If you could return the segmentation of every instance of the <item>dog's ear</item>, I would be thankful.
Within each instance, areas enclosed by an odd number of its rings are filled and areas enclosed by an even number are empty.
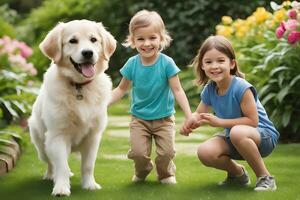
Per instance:
[[[101,38],[102,38],[103,52],[103,58],[108,61],[110,57],[114,52],[116,48],[116,41],[112,35],[106,30],[102,24],[103,23],[99,23],[101,22],[97,23],[97,28]]]
[[[63,27],[64,23],[60,23],[55,27],[48,33],[44,39],[40,44],[39,47],[43,54],[52,60],[56,63],[59,62],[62,56],[62,37]]]

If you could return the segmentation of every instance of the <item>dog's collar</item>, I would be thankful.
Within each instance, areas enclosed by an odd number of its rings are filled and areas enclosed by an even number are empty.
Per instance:
[[[76,99],[78,100],[82,100],[83,98],[83,94],[82,96],[81,90],[83,86],[88,84],[92,82],[94,80],[88,80],[88,81],[81,83],[73,82],[72,80],[71,85],[75,87],[77,93],[76,95]]]

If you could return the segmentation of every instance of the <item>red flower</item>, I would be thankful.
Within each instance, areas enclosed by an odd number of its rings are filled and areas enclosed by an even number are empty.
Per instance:
[[[288,43],[293,44],[297,42],[298,41],[300,41],[300,32],[296,31],[291,31],[288,35],[287,39]]]
[[[292,9],[290,10],[289,10],[287,14],[289,17],[289,18],[293,19],[297,19],[297,11],[293,9]]]

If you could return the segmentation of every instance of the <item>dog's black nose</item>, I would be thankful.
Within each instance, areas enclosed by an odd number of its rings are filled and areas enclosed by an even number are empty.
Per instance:
[[[82,51],[82,55],[85,59],[89,59],[92,58],[93,54],[93,51],[89,50],[84,50]]]

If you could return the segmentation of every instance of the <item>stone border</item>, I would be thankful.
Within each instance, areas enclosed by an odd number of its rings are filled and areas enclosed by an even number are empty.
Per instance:
[[[16,166],[17,161],[19,158],[21,154],[21,150],[19,145],[15,140],[11,140],[12,143],[2,147],[0,150],[0,176],[2,176],[4,175],[13,169],[14,166]]]

